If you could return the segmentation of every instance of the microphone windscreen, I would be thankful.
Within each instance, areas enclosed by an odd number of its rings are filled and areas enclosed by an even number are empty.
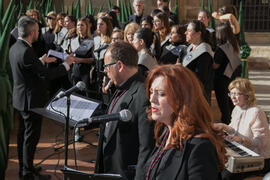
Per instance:
[[[76,87],[81,91],[85,90],[86,88],[86,86],[84,82],[80,81],[76,84]]]
[[[125,122],[130,121],[132,117],[132,113],[129,111],[131,110],[125,109],[123,110],[122,110],[119,112],[120,116],[120,120]]]

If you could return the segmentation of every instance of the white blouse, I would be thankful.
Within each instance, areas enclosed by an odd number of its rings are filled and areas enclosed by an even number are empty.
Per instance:
[[[250,107],[246,109],[242,109],[238,106],[237,106],[233,109],[231,123],[228,125],[233,128],[234,128],[234,130],[238,132],[239,135],[249,139],[251,143],[252,144],[248,145],[242,144],[245,146],[249,148],[255,152],[266,158],[270,158],[270,132],[268,122],[265,114],[260,108],[256,106]]]

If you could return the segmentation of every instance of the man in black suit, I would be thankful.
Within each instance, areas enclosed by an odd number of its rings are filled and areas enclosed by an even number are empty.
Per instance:
[[[13,94],[13,106],[18,111],[19,119],[19,124],[17,144],[18,145],[19,173],[20,178],[24,180],[42,179],[43,180],[50,179],[50,175],[42,175],[37,172],[33,165],[34,154],[40,137],[42,117],[30,111],[31,108],[42,107],[44,106],[47,100],[46,95],[46,85],[45,80],[65,75],[69,69],[74,59],[72,55],[68,56],[65,62],[57,67],[48,69],[44,64],[56,61],[56,58],[49,58],[45,55],[40,58],[37,57],[32,47],[32,43],[38,39],[39,33],[39,27],[37,21],[29,17],[21,17],[18,23],[18,33],[19,37],[15,44],[10,49],[9,55],[12,71],[14,81]]]
[[[133,2],[133,6],[135,13],[129,17],[128,23],[132,22],[136,22],[139,26],[140,24],[141,18],[143,17],[144,5],[144,0],[134,0]]]
[[[144,78],[138,74],[137,61],[138,63],[138,55],[133,46],[125,42],[116,42],[108,47],[104,61],[104,69],[111,81],[116,85],[117,89],[111,100],[108,110],[108,114],[116,113],[123,109],[129,109],[132,113],[132,119],[128,122],[115,121],[104,124],[101,127],[100,131],[99,144],[97,154],[97,160],[95,170],[96,173],[112,173],[121,174],[126,179],[143,179],[143,173],[144,165],[154,146],[153,124],[147,120],[146,109],[149,105],[145,92]]]

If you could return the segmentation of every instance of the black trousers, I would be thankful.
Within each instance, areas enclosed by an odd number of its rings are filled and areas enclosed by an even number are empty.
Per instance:
[[[231,120],[231,114],[233,109],[233,105],[231,100],[228,96],[229,91],[228,88],[229,85],[232,80],[229,78],[225,76],[215,76],[214,83],[214,88],[218,105],[222,115],[221,119],[222,123],[229,124]]]
[[[18,111],[19,119],[19,125],[17,139],[17,147],[19,163],[19,170],[22,175],[32,174],[34,171],[33,161],[36,148],[40,138],[42,120],[42,116],[39,115],[29,111]]]

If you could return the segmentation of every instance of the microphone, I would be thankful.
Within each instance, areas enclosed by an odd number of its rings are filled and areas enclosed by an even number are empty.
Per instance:
[[[107,44],[102,47],[95,50],[93,51],[99,53],[103,50],[108,48],[106,47],[110,46]]]
[[[86,89],[86,86],[84,82],[80,81],[76,84],[76,85],[69,89],[65,91],[58,94],[53,100],[54,101],[55,101],[65,96],[68,96],[74,92],[78,91],[78,90],[82,91]]]
[[[132,117],[132,113],[128,109],[124,109],[120,111],[121,112],[111,114],[101,115],[102,116],[91,117],[84,119],[78,122],[81,123],[99,123],[104,122],[115,121],[119,120],[125,122],[126,122],[130,121]]]
[[[71,34],[71,35],[66,37],[67,40],[77,37],[77,34]]]

